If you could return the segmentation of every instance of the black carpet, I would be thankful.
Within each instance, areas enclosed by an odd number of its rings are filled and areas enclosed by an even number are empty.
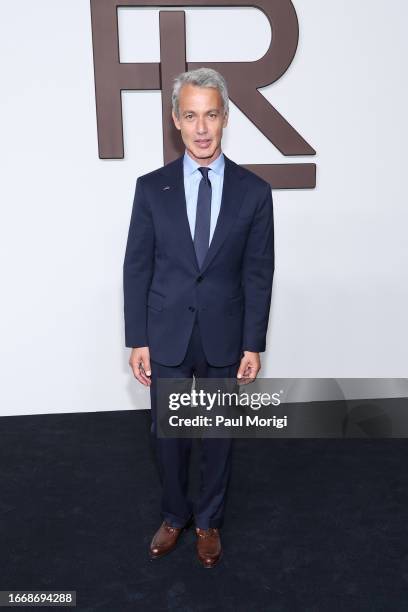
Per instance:
[[[218,610],[261,612],[408,611],[408,491],[407,462],[408,440],[398,439],[298,440],[234,439],[233,469],[224,524],[221,533],[225,556],[215,569],[203,569],[196,560],[194,530],[185,533],[176,551],[152,562],[147,553],[150,539],[160,524],[160,486],[149,437],[150,411],[113,412],[11,417],[0,417],[2,482],[0,504],[1,549],[0,590],[77,590],[77,610],[109,612],[148,611],[200,612]],[[197,480],[199,442],[195,441],[191,477],[193,487]]]

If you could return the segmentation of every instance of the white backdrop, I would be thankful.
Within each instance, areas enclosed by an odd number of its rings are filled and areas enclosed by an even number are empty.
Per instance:
[[[90,12],[88,0],[1,2],[0,44],[1,48],[1,304],[1,415],[149,408],[149,391],[134,380],[127,365],[129,350],[124,348],[122,285],[122,266],[136,177],[163,165],[160,91],[123,93],[125,160],[98,159]],[[262,355],[262,377],[406,377],[408,334],[405,314],[408,310],[406,229],[408,220],[405,190],[408,92],[406,76],[408,6],[404,0],[335,0],[293,0],[301,24],[298,52],[287,73],[275,84],[260,90],[317,151],[317,189],[274,191],[276,268],[267,349]],[[256,60],[267,50],[271,34],[266,17],[258,9],[194,9],[186,9],[188,62]],[[159,61],[158,9],[120,9],[121,61]],[[223,139],[223,151],[237,163],[281,163],[286,160],[231,102],[230,120]],[[204,43],[210,28],[212,50]]]

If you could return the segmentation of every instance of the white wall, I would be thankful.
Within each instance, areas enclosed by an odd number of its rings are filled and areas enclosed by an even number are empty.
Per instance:
[[[149,408],[149,391],[131,378],[124,341],[122,313],[122,265],[136,177],[162,165],[160,92],[126,92],[123,96],[125,160],[98,159],[90,14],[87,0],[2,2],[0,37],[2,69],[1,120],[0,242],[1,280],[1,415]],[[318,187],[309,191],[275,191],[276,270],[267,352],[263,354],[263,377],[404,377],[407,373],[408,332],[404,313],[408,311],[406,230],[408,218],[405,194],[408,92],[406,74],[408,8],[405,1],[294,0],[300,23],[300,41],[295,61],[281,80],[261,91],[317,151]],[[267,49],[271,35],[266,18],[257,9],[186,9],[188,61],[258,59]],[[283,163],[283,157],[233,104],[223,143],[224,152],[238,163]],[[158,61],[158,10],[120,10],[121,54],[126,61]],[[215,18],[220,20],[214,36],[214,54],[205,46],[199,33],[212,27]],[[227,19],[236,38],[222,40]],[[143,27],[137,21],[143,12]]]

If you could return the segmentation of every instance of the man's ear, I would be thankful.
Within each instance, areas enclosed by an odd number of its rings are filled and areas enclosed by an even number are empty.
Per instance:
[[[227,112],[224,117],[223,123],[223,127],[226,127],[228,123],[228,120],[229,116]]]
[[[178,130],[182,129],[181,128],[180,123],[177,117],[174,112],[173,110],[172,112],[172,117],[175,125]]]

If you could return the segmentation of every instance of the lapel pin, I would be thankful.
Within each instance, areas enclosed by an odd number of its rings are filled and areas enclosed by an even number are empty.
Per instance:
[[[170,186],[167,185],[163,187],[162,190],[166,190],[170,189]]]

